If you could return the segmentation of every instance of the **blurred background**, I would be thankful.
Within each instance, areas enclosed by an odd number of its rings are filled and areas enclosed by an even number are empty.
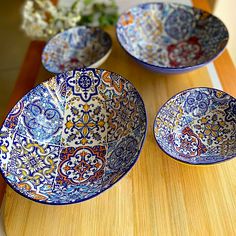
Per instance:
[[[1,1],[0,16],[1,14],[0,25],[0,30],[1,34],[0,43],[1,52],[0,63],[0,117],[1,121],[4,119],[7,106],[10,97],[16,80],[28,47],[31,40],[28,38],[20,28],[22,20],[22,7],[25,1],[21,0],[13,0],[9,1]],[[208,0],[213,10],[213,13],[221,19],[226,25],[229,31],[230,35],[230,39],[227,47],[231,57],[236,65],[236,31],[235,27],[236,17],[234,11],[236,4],[235,0]],[[140,2],[146,2],[141,0],[130,1],[122,0],[117,0],[117,5],[120,6],[119,11],[122,11],[132,5],[134,5]],[[58,4],[71,4],[74,0],[60,0]],[[181,3],[185,1],[186,0],[182,0]],[[178,2],[177,0],[174,2]]]

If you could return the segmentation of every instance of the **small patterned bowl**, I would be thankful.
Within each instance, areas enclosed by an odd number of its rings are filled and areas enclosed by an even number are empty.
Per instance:
[[[180,161],[191,164],[212,164],[231,159],[236,156],[236,99],[222,91],[211,88],[192,88],[179,93],[171,98],[162,106],[157,115],[154,124],[154,132],[156,140],[162,150],[172,157]]]
[[[13,189],[22,195],[32,200],[42,203],[60,205],[80,202],[96,196],[112,186],[130,170],[137,160],[145,138],[147,124],[146,113],[143,101],[138,92],[131,83],[118,74],[100,69],[87,68],[71,71],[58,75],[34,88],[18,102],[8,115],[0,131],[0,169],[4,178]]]
[[[195,69],[205,65],[217,57],[224,49],[228,41],[228,31],[224,24],[216,17],[205,11],[185,5],[174,3],[144,3],[130,9],[120,16],[116,27],[116,31],[118,40],[125,51],[145,67],[154,71],[162,73],[181,73]]]
[[[81,68],[88,67],[95,68],[100,66],[107,59],[111,52],[112,44],[111,38],[108,33],[99,28],[88,27],[84,26],[79,26],[81,27],[72,28],[54,36],[47,44],[44,49],[42,55],[42,63],[46,70],[53,73],[60,73],[71,70]]]

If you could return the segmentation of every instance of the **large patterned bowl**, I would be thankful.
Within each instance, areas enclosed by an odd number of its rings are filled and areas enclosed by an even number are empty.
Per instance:
[[[0,169],[4,178],[15,191],[32,200],[48,204],[67,204],[80,202],[91,198],[106,190],[123,177],[134,165],[140,153],[145,136],[147,122],[144,104],[139,94],[130,82],[115,73],[99,69],[87,68],[68,72],[61,74],[37,86],[27,94],[19,101],[8,115],[0,131]]]
[[[236,157],[236,99],[222,91],[210,88],[193,88],[181,92],[170,99],[162,106],[157,115],[154,124],[154,132],[157,142],[163,151],[177,160],[192,164],[212,164],[231,159],[231,158]]]
[[[111,52],[112,43],[111,38],[108,34],[101,29],[92,27],[80,26],[81,27],[72,28],[54,36],[47,44],[44,49],[42,55],[42,63],[46,70],[53,73],[60,73],[71,70],[80,68],[89,67],[95,68],[100,66],[108,57]]]
[[[214,59],[222,52],[226,45],[228,40],[228,31],[224,24],[217,18],[209,13],[193,7],[175,3],[146,3],[133,7],[121,15],[118,21],[116,29],[118,41],[119,41],[124,50],[144,66],[154,71],[162,73],[179,73],[192,70],[202,66]]]

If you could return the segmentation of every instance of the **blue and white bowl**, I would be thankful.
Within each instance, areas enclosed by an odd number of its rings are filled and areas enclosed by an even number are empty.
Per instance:
[[[179,73],[189,71],[203,66],[216,58],[224,49],[228,41],[229,36],[227,29],[221,20],[207,12],[196,8],[176,3],[144,3],[130,9],[120,16],[116,28],[117,38],[124,50],[131,56],[148,69],[162,73]]]
[[[154,132],[156,140],[162,150],[170,156],[177,160],[187,163],[196,165],[203,164],[212,164],[232,159],[232,158],[236,157],[236,99],[224,92],[213,88],[193,88],[181,92],[169,99],[160,109],[154,121]]]
[[[111,52],[112,48],[112,42],[111,38],[108,33],[99,28],[83,26],[78,26],[80,27],[72,28],[56,35],[48,42],[43,51],[42,56],[42,63],[46,70],[53,73],[60,73],[71,70],[81,68],[88,67],[95,68],[100,66],[107,59]]]
[[[17,103],[8,115],[0,131],[0,170],[4,178],[13,189],[22,195],[30,199],[41,203],[61,205],[80,202],[96,196],[112,186],[130,170],[137,160],[145,138],[147,124],[146,113],[143,101],[138,92],[131,83],[121,76],[115,73],[100,69],[87,68],[87,69],[74,70],[58,75],[34,88]]]

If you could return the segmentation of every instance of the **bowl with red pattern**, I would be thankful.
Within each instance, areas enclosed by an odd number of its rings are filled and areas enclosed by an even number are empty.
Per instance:
[[[179,161],[195,165],[200,165],[213,164],[232,159],[232,158],[236,157],[236,99],[228,94],[222,91],[216,89],[200,87],[201,88],[192,88],[181,92],[169,99],[160,109],[154,121],[154,132],[155,138],[159,146],[166,154]]]
[[[41,203],[55,205],[62,205],[82,202],[97,196],[114,185],[130,171],[137,161],[145,139],[147,127],[147,119],[144,103],[139,93],[131,83],[122,76],[108,70],[89,68],[83,68],[59,74],[40,84],[27,93],[13,108],[7,116],[0,130],[0,172],[5,180],[16,192],[29,199]]]
[[[95,68],[100,66],[107,59],[111,52],[112,48],[112,41],[110,35],[101,29],[97,27],[79,26],[80,27],[71,28],[63,32],[58,34],[51,39],[47,44],[44,49],[42,55],[42,63],[46,70],[50,72],[58,74],[67,71],[86,67]]]
[[[206,11],[185,5],[176,3],[160,3],[146,3],[138,5],[121,14],[116,27],[117,39],[124,50],[137,61],[147,68],[160,73],[179,73],[192,70],[203,66],[216,58],[224,49],[228,41],[229,36],[227,28],[221,20]]]

